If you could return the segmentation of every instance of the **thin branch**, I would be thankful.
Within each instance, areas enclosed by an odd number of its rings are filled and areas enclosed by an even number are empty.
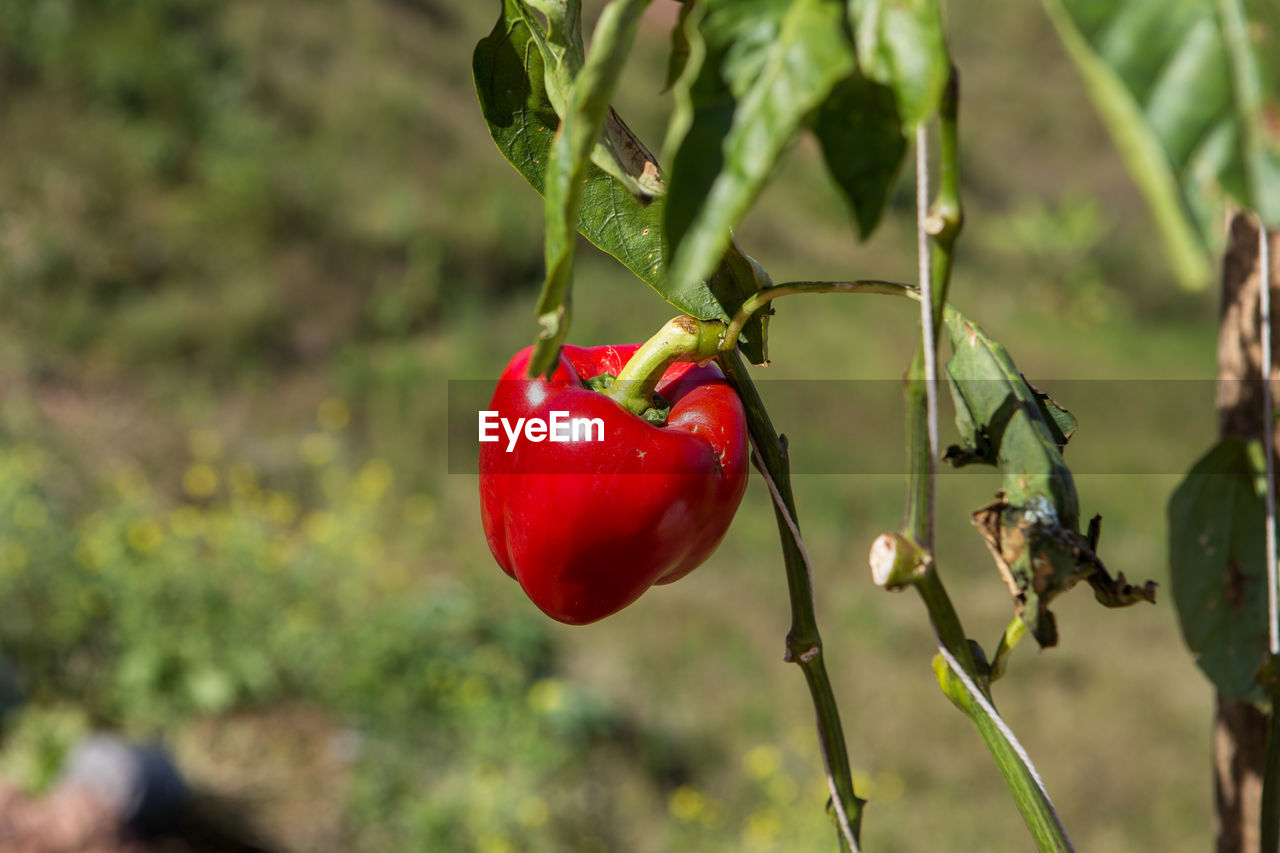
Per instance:
[[[1280,654],[1280,618],[1277,602],[1277,549],[1276,486],[1274,451],[1274,434],[1275,414],[1271,383],[1272,366],[1271,315],[1270,289],[1271,285],[1268,231],[1265,224],[1258,216],[1259,242],[1260,289],[1261,362],[1263,397],[1263,449],[1266,462],[1266,560],[1268,584],[1268,613],[1270,650],[1273,655]]]
[[[783,553],[792,618],[786,641],[786,660],[799,665],[805,677],[814,707],[819,743],[831,797],[831,807],[838,824],[838,835],[843,849],[857,852],[863,802],[855,793],[838,709],[825,663],[815,614],[811,563],[799,529],[789,476],[789,465],[785,442],[775,430],[762,401],[736,349],[720,351],[717,360],[744,405],[753,447],[755,464],[759,467],[772,495]]]
[[[763,461],[763,456],[753,436],[752,441],[753,452],[752,460],[765,481],[773,499],[777,513],[784,519],[793,539],[795,545],[802,557],[807,575],[812,584],[812,563],[800,532],[778,488]],[[848,815],[844,807],[827,752],[824,748],[821,752],[832,805],[842,836],[853,853],[859,853],[860,848]],[[820,739],[825,742],[826,738],[822,716],[818,714],[817,723]],[[805,658],[807,653],[801,653],[799,663],[809,663]],[[814,646],[815,654],[820,652],[820,646]]]
[[[1044,783],[1029,755],[1012,730],[988,699],[965,671],[963,667],[941,642],[938,646],[939,652],[951,670],[961,682],[971,697],[982,709],[998,729],[1029,774],[1043,799],[1048,811],[1069,851],[1075,851],[1063,824]]]
[[[813,578],[812,563],[802,536],[795,521],[792,517],[775,482],[763,462],[763,456],[754,436],[750,436],[753,451],[752,462],[763,477],[772,496],[776,510],[784,520],[795,545],[801,556],[810,584]]]
[[[918,299],[918,292],[914,286],[896,282],[873,279],[848,281],[800,281],[788,282],[761,289],[744,301],[732,319],[722,336],[721,350],[728,350],[736,347],[738,338],[750,317],[771,301],[782,296],[803,293],[865,293],[903,295]]]
[[[944,311],[951,274],[954,244],[964,220],[959,195],[958,125],[958,74],[953,67],[939,110],[941,146],[940,184],[936,203],[930,208],[929,177],[929,137],[927,123],[918,124],[916,130],[917,225],[921,312],[921,340],[908,375],[907,394],[911,472],[904,532],[926,551],[929,558],[914,576],[914,585],[928,609],[940,660],[947,668],[937,673],[944,692],[971,718],[989,748],[1041,850],[1068,851],[1074,850],[1040,777],[1023,748],[996,711],[984,686],[991,672],[980,672],[969,642],[932,559],[935,519],[936,468],[939,450],[937,388],[937,329]],[[948,671],[956,677],[954,683],[942,677]]]
[[[919,545],[932,552],[935,512],[936,466],[939,450],[937,410],[937,354],[931,256],[931,244],[928,221],[930,196],[929,181],[929,138],[927,122],[921,122],[916,127],[917,242],[922,334],[924,354],[925,407],[928,442],[928,458],[924,467],[922,487],[925,504],[923,518],[919,519],[922,537]]]

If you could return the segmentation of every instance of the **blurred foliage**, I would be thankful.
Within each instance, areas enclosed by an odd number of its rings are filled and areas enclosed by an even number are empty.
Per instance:
[[[296,5],[300,24],[288,13],[266,13],[258,4],[186,0],[54,0],[6,5],[0,12],[0,94],[10,105],[2,138],[10,161],[0,180],[0,308],[45,341],[44,357],[92,355],[128,366],[178,358],[226,374],[260,359],[312,361],[344,340],[408,334],[438,321],[450,278],[465,278],[490,296],[537,277],[536,241],[503,240],[534,229],[508,218],[493,201],[479,197],[465,222],[437,204],[429,189],[462,177],[445,173],[457,141],[442,133],[442,101],[422,89],[421,66],[441,43],[461,37],[455,16],[431,3]],[[423,44],[395,43],[394,25],[408,25]],[[529,248],[492,257],[488,247],[501,243]],[[348,27],[353,41],[341,49],[329,39]]]
[[[57,779],[72,748],[90,732],[89,720],[83,709],[68,705],[54,705],[21,714],[6,733],[5,749],[0,758],[0,774],[28,792],[43,792],[48,790]]]
[[[135,471],[116,476],[92,513],[75,521],[38,485],[48,461],[37,448],[24,444],[0,451],[0,647],[23,680],[33,710],[16,715],[0,767],[32,788],[45,788],[55,776],[63,754],[90,721],[141,733],[173,727],[190,718],[286,700],[315,703],[349,721],[360,739],[350,790],[352,838],[364,849],[463,849],[480,838],[511,836],[524,824],[548,825],[547,842],[522,843],[519,849],[559,849],[553,839],[581,823],[608,838],[611,826],[584,812],[570,791],[547,803],[547,782],[579,775],[593,743],[612,736],[623,722],[615,708],[558,677],[545,623],[534,612],[484,605],[477,592],[446,577],[426,578],[388,551],[381,534],[395,524],[421,525],[432,517],[431,500],[423,495],[396,496],[388,463],[375,459],[353,471],[329,460],[313,470],[324,507],[307,511],[298,496],[260,486],[251,467],[193,460],[182,477],[187,499],[173,505]],[[313,434],[301,449],[315,461],[333,455]],[[210,446],[207,433],[192,444]]]
[[[1079,327],[1094,326],[1127,310],[1128,305],[1118,292],[1107,284],[1104,265],[1097,255],[1110,223],[1093,198],[1067,196],[1054,206],[1041,199],[1027,199],[1008,213],[989,218],[975,237],[986,249],[1021,267],[1025,273],[1049,284],[1042,288],[1041,299],[1055,304],[1065,319]]]

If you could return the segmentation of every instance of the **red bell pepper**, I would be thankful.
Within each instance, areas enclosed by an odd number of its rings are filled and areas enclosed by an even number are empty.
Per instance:
[[[480,445],[480,487],[482,519],[489,547],[503,570],[517,580],[531,600],[550,617],[569,624],[586,624],[608,616],[636,600],[651,585],[673,582],[706,561],[723,538],[744,494],[747,481],[748,434],[741,402],[715,365],[649,360],[650,377],[628,402],[632,409],[637,392],[646,402],[653,387],[671,407],[663,426],[652,423],[586,383],[603,374],[625,377],[624,368],[641,345],[587,348],[564,346],[551,377],[525,378],[531,347],[521,351],[506,366],[487,412],[490,439]],[[611,394],[621,399],[629,393],[615,389]]]

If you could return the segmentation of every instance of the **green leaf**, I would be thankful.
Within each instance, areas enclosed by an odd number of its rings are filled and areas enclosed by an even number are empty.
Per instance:
[[[540,25],[519,0],[504,0],[498,20],[491,34],[478,43],[473,55],[473,72],[482,112],[495,143],[512,165],[542,194],[550,140],[559,125],[559,118],[547,94],[546,77],[546,60],[538,44],[542,36]]]
[[[1032,391],[1036,397],[1041,416],[1049,427],[1059,451],[1062,451],[1078,427],[1078,421],[1071,412],[1061,406],[1049,395],[1031,386]]]
[[[1266,694],[1253,679],[1268,654],[1267,599],[1265,556],[1265,508],[1255,486],[1255,469],[1248,444],[1237,438],[1224,438],[1196,463],[1171,497],[1168,509],[1170,571],[1174,600],[1185,642],[1197,658],[1197,663],[1223,697],[1261,702]]]
[[[843,31],[841,3],[827,0],[708,0],[699,29],[705,52],[701,62],[695,63],[692,51],[675,86],[678,99],[686,97],[693,110],[685,133],[668,134],[668,150],[674,150],[666,215],[666,233],[671,253],[668,287],[678,294],[712,273],[731,242],[731,230],[741,220],[764,185],[778,157],[794,137],[807,115],[824,101],[834,85],[854,68],[853,46]]]
[[[956,424],[968,443],[967,449],[950,448],[945,457],[957,464],[973,461],[998,464],[1003,472],[1003,491],[994,502],[974,512],[974,522],[987,544],[1015,602],[1015,610],[1042,648],[1057,644],[1056,621],[1048,607],[1053,599],[1092,572],[1093,565],[1072,560],[1070,533],[1078,535],[1079,509],[1073,479],[1063,459],[1052,431],[1042,414],[1038,398],[1026,383],[1003,347],[953,311],[944,318],[954,353],[945,370],[956,409]]]
[[[581,34],[581,0],[526,0],[527,5],[545,16],[547,23],[546,34],[536,40],[549,66],[553,69],[548,86],[548,94],[558,113],[563,113],[568,104],[572,82],[585,61],[585,48]]]
[[[1186,286],[1202,286],[1211,278],[1210,250],[1220,246],[1222,205],[1229,194],[1241,205],[1258,211],[1270,227],[1280,224],[1280,69],[1280,12],[1266,2],[1242,3],[1238,0],[1130,0],[1124,3],[1099,3],[1092,0],[1044,0],[1045,7],[1083,76],[1090,93],[1134,179],[1145,196],[1164,239],[1176,277]]]
[[[639,19],[650,0],[617,0],[605,8],[596,27],[591,50],[574,81],[558,133],[553,136],[545,176],[544,194],[546,275],[536,310],[541,327],[529,365],[529,375],[549,374],[554,370],[560,347],[568,335],[571,315],[570,293],[579,209],[583,196],[583,185],[591,154],[602,135],[612,93],[636,35]]]
[[[1280,9],[1273,3],[1252,2],[1252,20],[1244,0],[1219,0],[1219,18],[1231,68],[1233,101],[1241,126],[1240,142],[1246,190],[1238,200],[1255,210],[1269,227],[1280,226],[1280,57]]]
[[[707,45],[700,28],[707,9],[705,3],[691,0],[683,5],[672,33],[672,52],[667,85],[673,92],[674,108],[668,127],[664,149],[673,157],[686,137],[695,117],[693,87],[700,78],[707,52]],[[718,265],[707,281],[715,301],[733,314],[743,301],[772,282],[760,266],[741,252],[731,239]],[[766,322],[773,309],[763,309],[754,315],[742,331],[739,341],[752,363],[767,362]],[[673,278],[667,278],[660,286],[671,300],[681,298],[679,286]]]
[[[1058,436],[1045,416],[1040,396],[1027,384],[1004,347],[956,312],[949,309],[943,318],[954,354],[944,368],[957,412],[957,427],[968,443],[968,460],[997,464],[1005,473],[1004,488],[1007,499],[1014,505],[1024,505],[1034,498],[1047,498],[1060,524],[1077,530],[1080,514],[1073,478],[1060,452]]]
[[[936,112],[950,73],[950,64],[938,0],[849,0],[849,14],[857,34],[859,64],[865,76],[887,86],[893,91],[904,128],[910,132],[918,123],[929,120]]]
[[[861,236],[865,239],[873,232],[884,211],[907,149],[907,141],[892,91],[883,85],[868,80],[858,72],[838,82],[818,111],[812,128],[820,144],[828,170],[852,211]]]
[[[537,26],[532,27],[533,38],[543,55],[544,64],[551,70],[544,76],[547,95],[557,115],[564,116],[569,108],[575,79],[585,63],[585,49],[581,32],[581,0],[524,0],[526,6],[543,13],[547,21],[547,31],[543,34]],[[639,149],[653,160],[611,109],[606,120],[604,137],[595,144],[591,152],[591,162],[625,185],[629,192],[645,204],[651,196],[666,192],[656,171],[645,170],[631,162],[636,157],[632,149]]]
[[[477,44],[473,58],[473,71],[483,114],[492,138],[503,155],[538,192],[543,194],[552,141],[560,121],[546,88],[546,54],[538,45],[546,40],[537,17],[519,0],[504,0],[495,29]],[[612,255],[678,309],[700,319],[731,319],[742,300],[721,302],[707,282],[696,282],[678,291],[666,286],[662,224],[665,199],[646,197],[647,204],[629,191],[626,185],[593,163],[585,168],[576,229],[598,248]],[[628,152],[619,159],[636,182],[661,181],[658,163],[644,146],[629,133],[620,119],[611,110],[606,119],[606,135],[625,141],[615,146]],[[765,360],[763,323],[757,318],[744,332],[743,353],[756,364]],[[758,289],[753,282],[738,279],[725,260],[715,273],[718,292],[725,293]]]
[[[663,93],[670,91],[681,77],[695,49],[695,42],[701,43],[696,31],[696,27],[704,10],[703,4],[696,2],[686,2],[681,5],[671,36],[671,47]],[[694,61],[701,63],[701,55]]]
[[[1004,347],[950,308],[943,317],[953,351],[945,370],[956,409],[956,422],[967,446],[949,448],[945,458],[957,465],[975,462],[999,465],[1003,475],[1003,488],[995,501],[973,512],[973,521],[985,541],[1014,599],[1015,611],[1042,647],[1056,645],[1058,629],[1049,604],[1083,579],[1093,587],[1096,599],[1106,607],[1124,607],[1142,600],[1154,602],[1155,584],[1149,581],[1140,588],[1128,584],[1121,573],[1113,579],[1095,552],[1099,519],[1094,520],[1087,537],[1079,533],[1079,507],[1074,482],[1060,451],[1076,424],[1072,415],[1025,382]]]

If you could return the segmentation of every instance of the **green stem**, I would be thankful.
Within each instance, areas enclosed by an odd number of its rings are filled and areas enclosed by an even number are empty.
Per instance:
[[[940,650],[933,664],[942,692],[973,721],[1011,790],[1023,817],[1040,851],[1069,851],[1073,849],[1042,783],[1020,745],[992,705],[989,686],[991,674],[980,669],[957,614],[939,576],[932,555],[934,526],[933,505],[936,429],[930,430],[930,383],[937,380],[925,368],[936,364],[936,351],[949,288],[955,242],[964,222],[959,197],[957,116],[958,112],[958,78],[954,66],[939,109],[940,139],[940,180],[938,193],[927,215],[921,217],[922,251],[932,255],[921,271],[931,282],[931,311],[922,313],[922,335],[906,381],[910,473],[902,533],[930,556],[914,585],[926,607]],[[918,179],[924,182],[928,169],[918,169]],[[925,145],[926,133],[918,134],[918,144]],[[920,156],[920,164],[927,166],[927,157]],[[928,202],[921,192],[921,207]]]
[[[819,740],[843,849],[857,850],[863,803],[855,794],[839,713],[824,661],[821,640],[817,625],[809,563],[799,532],[794,498],[791,487],[786,442],[774,429],[765,407],[736,350],[720,352],[717,360],[743,402],[759,466],[775,496],[774,507],[784,559],[791,610],[791,626],[786,639],[785,660],[799,664],[804,674],[815,710]]]
[[[936,351],[951,279],[954,245],[963,225],[963,211],[960,203],[958,141],[958,72],[953,66],[939,109],[939,183],[937,195],[922,223],[931,247],[930,276],[932,283],[933,335],[928,344]],[[909,485],[904,510],[903,531],[929,552],[933,548],[933,529],[934,459],[929,440],[925,343],[923,335],[909,371],[905,392],[908,416]]]
[[[959,661],[967,675],[979,686],[985,685],[986,678],[977,665],[973,653],[957,612],[934,565],[931,561],[920,575],[915,587],[927,609],[937,642]],[[990,699],[989,692],[984,689],[984,693]]]
[[[925,370],[927,345],[935,354],[950,282],[954,245],[963,221],[959,198],[958,147],[958,75],[953,65],[939,110],[940,138],[940,180],[937,198],[924,224],[933,248],[929,274],[932,281],[932,339],[926,341],[923,333],[909,372],[905,390],[908,413],[908,431],[910,470],[903,533],[931,555],[933,546],[933,500],[936,461],[929,432],[928,378]],[[968,674],[975,679],[979,675],[957,614],[937,574],[936,564],[930,559],[927,568],[916,585],[926,605],[938,640],[963,664]]]
[[[905,496],[901,532],[932,556],[933,459],[928,431],[927,407],[927,392],[923,344],[918,344],[909,369],[903,391],[907,417],[906,434],[908,465],[908,483]]]
[[[744,301],[722,334],[721,350],[732,350],[737,344],[738,338],[750,317],[766,304],[781,296],[803,293],[867,293],[901,295],[918,298],[918,293],[914,287],[900,283],[878,280],[857,280],[853,281],[800,281],[788,282],[761,289]]]
[[[922,217],[923,230],[929,239],[921,245],[931,256],[927,271],[931,285],[931,318],[925,311],[931,335],[924,328],[908,373],[904,391],[908,417],[907,431],[909,470],[902,533],[930,556],[915,586],[926,607],[938,643],[949,651],[976,683],[982,684],[972,652],[956,611],[939,576],[932,555],[934,535],[935,443],[930,432],[929,378],[927,370],[926,346],[936,365],[936,349],[950,282],[953,244],[961,226],[959,200],[956,126],[958,89],[954,66],[940,106],[940,181],[937,199],[927,216]],[[923,184],[927,175],[927,157],[920,158],[925,168],[919,170],[918,178]],[[918,200],[922,208],[928,201],[923,193]],[[920,133],[917,144],[923,146],[926,134]]]
[[[1025,753],[990,705],[984,707],[973,690],[964,684],[951,665],[939,654],[933,660],[934,673],[944,694],[971,719],[998,766],[1017,803],[1039,851],[1043,853],[1070,853],[1074,850],[1047,796],[1043,794],[1043,784],[1025,760]]]
[[[677,361],[701,361],[713,357],[717,351],[723,326],[719,321],[702,321],[683,314],[669,321],[634,353],[605,394],[633,413],[640,414],[653,405],[652,401],[655,388],[668,367]]]
[[[964,222],[959,187],[958,119],[958,71],[953,66],[939,109],[939,181],[937,193],[925,222],[927,232],[933,241],[932,276],[934,284],[933,303],[935,326],[935,346],[950,283],[953,249]]]
[[[1015,615],[1007,627],[1000,641],[991,664],[990,680],[994,682],[1004,675],[1009,657],[1020,641],[1027,633],[1027,625],[1019,616]]]

